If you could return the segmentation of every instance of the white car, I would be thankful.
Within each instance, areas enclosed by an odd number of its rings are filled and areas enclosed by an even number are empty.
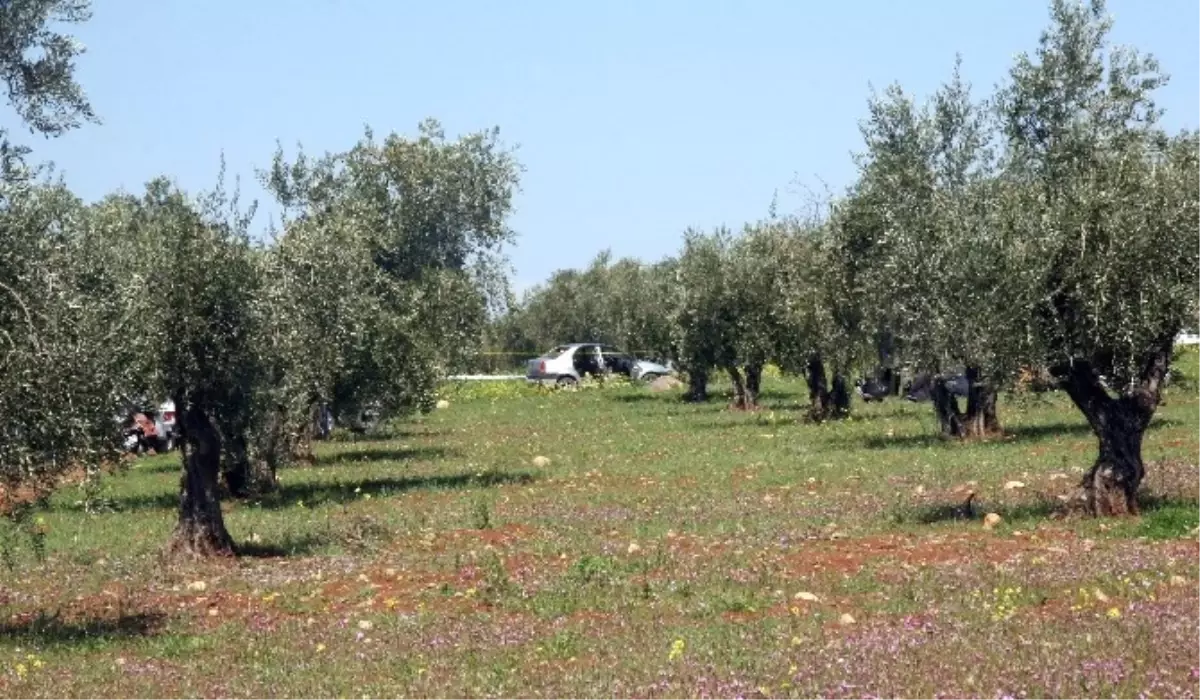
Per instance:
[[[535,383],[552,382],[560,386],[573,386],[586,375],[599,376],[607,374],[623,374],[634,380],[651,381],[671,372],[667,366],[639,359],[610,345],[598,343],[574,343],[557,346],[543,355],[528,362],[526,380]]]

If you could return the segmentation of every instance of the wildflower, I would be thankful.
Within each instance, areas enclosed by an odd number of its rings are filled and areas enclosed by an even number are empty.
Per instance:
[[[802,644],[802,640],[798,637],[794,636],[791,639],[791,645],[794,646],[799,646]]]
[[[398,600],[395,598],[389,598],[384,601],[386,606],[389,610],[395,608],[398,604]]]
[[[1106,613],[1107,617],[1111,619],[1116,619],[1120,617],[1121,613],[1120,609],[1116,607],[1111,607]]]
[[[34,659],[32,662],[32,666],[36,669],[40,669],[44,666],[44,662],[40,659]]]
[[[18,663],[15,668],[16,673],[18,677],[23,679],[27,674],[27,666],[23,663]]]
[[[318,643],[315,647],[315,651],[319,653],[320,652],[324,651],[326,647],[324,643]]]
[[[685,642],[681,639],[676,639],[672,644],[668,657],[668,661],[674,661],[681,657],[685,649]]]

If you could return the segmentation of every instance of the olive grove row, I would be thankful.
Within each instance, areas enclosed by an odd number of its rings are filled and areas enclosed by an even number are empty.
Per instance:
[[[450,141],[432,119],[421,124],[416,138],[369,133],[346,151],[317,157],[278,153],[259,177],[283,214],[261,242],[250,235],[253,206],[242,208],[220,178],[214,191],[191,197],[165,177],[152,180],[141,193],[116,192],[90,204],[79,199],[27,150],[0,133],[0,481],[10,495],[23,488],[35,498],[50,491],[64,472],[97,474],[101,465],[115,463],[121,435],[113,414],[132,396],[168,398],[175,402],[183,463],[178,524],[170,548],[202,555],[235,551],[218,506],[222,493],[239,498],[274,488],[277,467],[309,457],[314,410],[322,404],[348,416],[369,404],[387,415],[430,407],[443,368],[476,345],[492,301],[503,283],[501,248],[514,237],[506,222],[521,168],[492,129]],[[16,0],[0,5],[0,74],[6,78],[9,102],[31,130],[52,136],[95,119],[72,73],[78,45],[49,27],[88,19],[87,4],[76,0]]]
[[[1167,79],[1153,58],[1108,43],[1110,24],[1099,1],[1086,6],[1056,0],[1036,52],[1016,57],[1005,82],[983,100],[972,95],[956,64],[950,79],[927,100],[916,100],[896,84],[869,99],[856,180],[843,195],[830,198],[801,217],[771,215],[740,230],[687,231],[679,254],[651,265],[602,255],[585,271],[561,270],[490,328],[493,347],[525,351],[573,340],[610,342],[672,358],[689,376],[689,398],[703,400],[710,371],[721,369],[732,379],[737,404],[753,406],[766,362],[808,377],[815,418],[842,415],[849,409],[848,372],[870,365],[881,367],[884,381],[899,363],[933,374],[932,399],[943,434],[952,437],[983,436],[1001,431],[995,394],[1030,373],[1058,381],[1099,437],[1100,456],[1085,482],[1099,511],[1136,509],[1134,494],[1143,475],[1140,440],[1160,399],[1176,336],[1197,324],[1198,246],[1197,132],[1165,133],[1153,94]],[[962,369],[969,385],[965,411],[946,387],[945,371]]]

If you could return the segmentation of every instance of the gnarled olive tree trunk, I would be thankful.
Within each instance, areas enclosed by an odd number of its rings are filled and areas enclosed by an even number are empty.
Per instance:
[[[741,374],[736,365],[730,364],[723,367],[729,375],[734,389],[733,407],[737,409],[744,409],[747,407],[746,396],[746,388]]]
[[[994,387],[982,377],[980,370],[975,367],[968,367],[965,372],[968,385],[967,410],[963,421],[964,437],[984,437],[1000,434],[1002,430],[996,411],[997,394]]]
[[[962,437],[965,433],[963,422],[963,415],[959,407],[957,398],[947,385],[947,379],[939,373],[932,378],[930,396],[939,425],[939,432],[943,437],[956,438]]]
[[[708,369],[696,367],[687,369],[688,383],[688,389],[684,396],[684,401],[695,402],[702,402],[707,401],[708,397],[707,387],[708,381]]]
[[[762,364],[756,363],[752,363],[745,366],[745,389],[746,403],[748,408],[753,408],[758,406],[758,402],[761,391],[761,381],[763,368]]]
[[[982,372],[977,367],[968,367],[966,371],[967,389],[967,405],[965,413],[961,410],[958,399],[950,389],[945,376],[940,373],[932,378],[930,393],[941,436],[949,438],[967,438],[992,436],[1002,432],[996,411],[997,394],[993,386],[983,378]]]
[[[850,395],[846,379],[841,373],[835,371],[831,391],[827,380],[823,360],[819,354],[812,354],[808,362],[806,379],[809,387],[810,405],[810,417],[814,420],[825,420],[831,418],[842,418],[850,414]]]
[[[1090,363],[1079,360],[1057,367],[1053,371],[1076,406],[1084,415],[1098,439],[1099,449],[1096,461],[1080,483],[1087,493],[1089,509],[1096,515],[1138,514],[1137,492],[1146,471],[1141,455],[1143,438],[1161,398],[1162,384],[1169,368],[1174,335],[1160,343],[1160,347],[1148,354],[1136,382],[1117,397],[1111,396]]]
[[[218,431],[207,414],[198,402],[187,400],[182,395],[175,398],[179,423],[182,427],[182,451],[183,471],[180,487],[180,506],[177,524],[168,546],[169,553],[196,556],[229,556],[234,554],[234,544],[225,526],[221,512],[218,480],[220,471],[221,439]]]

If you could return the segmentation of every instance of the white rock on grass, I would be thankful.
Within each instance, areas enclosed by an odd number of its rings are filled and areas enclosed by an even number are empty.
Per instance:
[[[542,468],[549,466],[551,462],[549,458],[541,455],[533,457],[532,463],[535,467]]]

